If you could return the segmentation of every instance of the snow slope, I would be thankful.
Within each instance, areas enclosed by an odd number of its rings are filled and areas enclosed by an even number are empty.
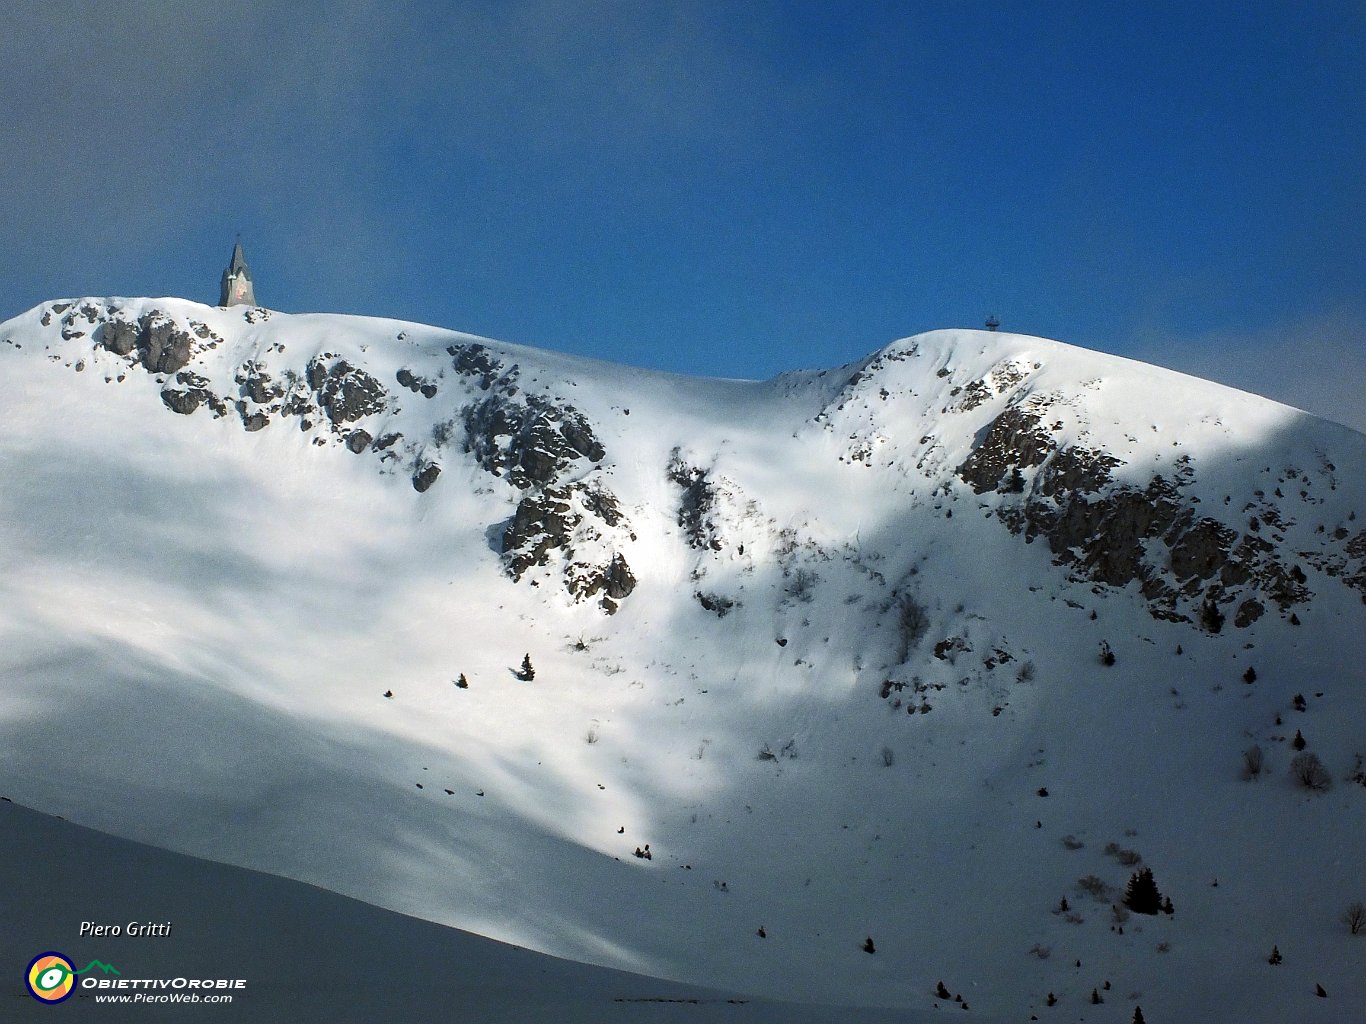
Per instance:
[[[453,1012],[466,1022],[523,1022],[676,1021],[682,1012],[692,1022],[821,1022],[837,1019],[865,1024],[907,1020],[903,1012],[764,1001],[556,959],[380,909],[314,887],[121,840],[0,801],[0,862],[5,874],[44,896],[9,903],[0,948],[4,964],[22,964],[52,947],[77,961],[77,970],[97,959],[114,967],[122,978],[224,977],[246,983],[229,1004],[190,1010],[222,1020],[354,1021],[442,1019]],[[97,1004],[99,992],[79,988],[63,1011],[106,1022],[186,1019],[185,1004]],[[21,970],[6,973],[5,1021],[50,1021],[53,1010],[32,999],[23,986]],[[122,925],[147,921],[171,923],[170,936],[80,936],[82,921]]]
[[[935,1010],[940,979],[982,1019],[1118,1020],[1257,1019],[1339,1020],[1366,1000],[1363,942],[1338,923],[1366,864],[1366,788],[1350,779],[1366,746],[1366,689],[1357,638],[1366,624],[1366,437],[1264,399],[1134,362],[1021,336],[945,330],[894,343],[855,366],[748,383],[669,377],[392,321],[205,307],[175,299],[87,299],[45,304],[0,326],[0,763],[8,797],[113,835],[317,885],[374,905],[570,959],[719,989],[806,1002]],[[1134,868],[1139,853],[1176,913],[1123,919],[1112,910]],[[1313,793],[1289,775],[1297,728],[1334,783]],[[1244,749],[1261,746],[1268,771],[1241,779]]]

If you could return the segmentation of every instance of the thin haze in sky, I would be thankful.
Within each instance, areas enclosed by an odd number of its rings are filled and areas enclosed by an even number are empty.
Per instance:
[[[850,361],[896,338],[937,327],[979,326],[990,312],[1008,329],[1155,361],[1269,395],[1366,430],[1366,296],[1366,9],[1358,2],[1017,3],[1013,2],[664,4],[537,0],[413,4],[260,2],[228,8],[160,0],[52,1],[10,9],[0,43],[1,319],[57,296],[171,294],[216,302],[218,277],[239,232],[265,306],[394,316],[632,364],[698,374],[751,378]]]

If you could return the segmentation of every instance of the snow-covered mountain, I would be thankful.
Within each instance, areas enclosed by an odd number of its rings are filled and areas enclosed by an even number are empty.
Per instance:
[[[814,1003],[903,1007],[917,1019],[966,1003],[980,1019],[1112,1020],[1262,1019],[1340,1020],[1366,1002],[1365,942],[1339,920],[1366,892],[1366,668],[1366,436],[1264,399],[1169,371],[1032,337],[943,330],[896,342],[855,365],[752,382],[676,378],[394,321],[206,307],[176,299],[79,299],[45,304],[0,326],[0,766],[12,800],[121,837],[303,881],[397,911],[575,960],[726,990]],[[1146,866],[1175,913],[1132,914],[1120,904],[1127,882]]]

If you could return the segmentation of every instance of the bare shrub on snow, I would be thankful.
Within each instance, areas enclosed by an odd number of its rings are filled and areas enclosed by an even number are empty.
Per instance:
[[[1331,776],[1316,754],[1311,752],[1302,752],[1292,760],[1291,769],[1292,777],[1303,787],[1315,792],[1325,792],[1331,788],[1332,782]]]
[[[1359,901],[1354,901],[1344,911],[1341,919],[1352,935],[1356,935],[1366,933],[1366,905]]]

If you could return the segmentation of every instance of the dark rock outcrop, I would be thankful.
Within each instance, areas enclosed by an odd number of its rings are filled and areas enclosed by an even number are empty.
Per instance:
[[[159,312],[154,311],[143,316],[139,321],[140,329],[137,339],[137,347],[142,364],[150,373],[174,373],[188,364],[193,353],[194,339],[191,334],[178,328],[174,321]]]
[[[1273,600],[1283,611],[1309,596],[1303,571],[1280,562],[1276,547],[1258,535],[1261,523],[1254,517],[1246,535],[1210,516],[1199,516],[1181,489],[1194,477],[1189,457],[1178,459],[1174,481],[1155,474],[1144,488],[1115,483],[1112,471],[1123,463],[1112,455],[1078,445],[1060,447],[1041,414],[1048,400],[1032,399],[1026,405],[1006,410],[987,427],[970,456],[958,467],[957,475],[977,493],[1021,494],[1022,498],[1003,504],[996,517],[1028,542],[1044,537],[1057,564],[1068,566],[1077,578],[1119,588],[1136,582],[1154,617],[1180,621],[1199,620],[1207,629],[1215,617],[1194,608],[1239,602],[1234,625],[1249,626],[1265,609],[1257,595]],[[1276,522],[1274,510],[1261,517]],[[1024,470],[1033,484],[1027,490]]]
[[[502,546],[512,578],[518,580],[531,566],[547,564],[552,550],[565,548],[574,529],[582,520],[572,507],[567,488],[549,488],[526,496],[519,502],[512,521],[504,532]]]
[[[503,369],[504,364],[490,353],[486,347],[478,343],[466,345],[452,345],[447,348],[447,353],[453,357],[453,367],[460,374],[477,380],[481,390],[489,390]]]
[[[683,489],[677,519],[690,546],[699,549],[721,550],[723,545],[718,535],[718,529],[713,517],[715,506],[715,492],[706,470],[688,464],[682,459],[679,450],[675,448],[667,470],[668,478]]]
[[[99,330],[99,343],[107,350],[117,355],[124,356],[130,355],[136,346],[140,328],[137,324],[126,320],[114,319],[106,322]]]
[[[165,405],[174,412],[185,415],[189,415],[196,411],[204,400],[205,396],[204,392],[195,389],[185,390],[163,389],[161,397]]]
[[[508,392],[500,388],[464,411],[465,447],[485,470],[499,476],[505,475],[518,488],[544,487],[561,477],[570,465],[583,457],[594,463],[602,460],[606,453],[585,416],[572,406],[556,404],[543,396]]]
[[[399,384],[415,393],[419,393],[428,398],[434,397],[438,391],[437,385],[423,378],[417,377],[405,368],[399,370],[396,375],[396,379]]]
[[[1057,449],[1057,444],[1043,425],[1041,409],[1015,406],[1006,410],[992,422],[969,456],[958,468],[958,476],[979,494],[998,489],[1012,467],[1028,468],[1040,465]]]
[[[606,566],[599,566],[576,562],[567,572],[567,584],[570,591],[578,600],[602,593],[601,605],[610,615],[618,608],[617,602],[626,597],[634,590],[637,582],[624,557],[618,552]]]
[[[320,356],[309,362],[306,374],[308,383],[318,398],[318,403],[336,427],[385,410],[388,406],[389,393],[372,375],[341,358],[329,366]]]
[[[439,465],[432,463],[424,466],[412,477],[412,484],[415,490],[421,493],[427,491],[440,475],[441,470]]]

